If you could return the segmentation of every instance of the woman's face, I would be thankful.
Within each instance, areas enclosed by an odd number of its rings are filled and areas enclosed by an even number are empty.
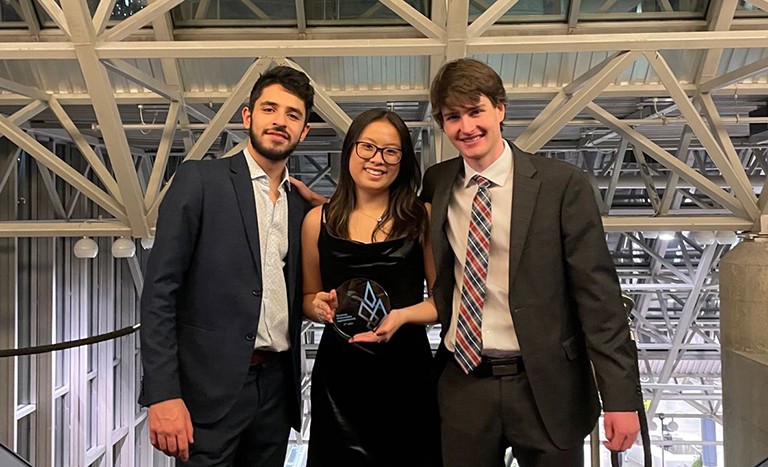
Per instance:
[[[400,165],[400,161],[394,164],[386,162],[392,162],[395,154],[402,151],[401,141],[397,129],[389,122],[385,120],[371,122],[366,126],[357,139],[350,155],[349,167],[350,173],[358,189],[374,191],[387,190],[398,176]],[[358,153],[371,158],[366,160],[359,156]],[[385,158],[384,152],[388,152]]]

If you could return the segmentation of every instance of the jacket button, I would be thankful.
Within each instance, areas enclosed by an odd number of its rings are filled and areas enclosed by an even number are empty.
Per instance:
[[[250,332],[245,335],[245,339],[248,341],[253,341],[255,340],[255,336],[254,333]]]
[[[252,290],[252,295],[255,296],[259,296],[260,294],[261,293],[257,290],[256,289]]]

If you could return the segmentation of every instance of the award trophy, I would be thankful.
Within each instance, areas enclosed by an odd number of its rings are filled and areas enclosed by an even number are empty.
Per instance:
[[[377,283],[371,280],[360,278],[355,278],[346,281],[336,288],[338,300],[338,305],[332,325],[335,331],[341,336],[347,340],[357,334],[375,330],[390,311],[390,305],[389,298],[385,290]],[[369,353],[375,353],[376,344],[364,345],[352,343],[357,347]]]

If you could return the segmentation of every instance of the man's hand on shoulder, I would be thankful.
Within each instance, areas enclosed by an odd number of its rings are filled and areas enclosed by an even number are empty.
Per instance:
[[[149,427],[151,444],[157,449],[169,456],[175,457],[185,462],[189,459],[189,445],[194,442],[193,437],[193,429],[190,415],[182,399],[176,398],[152,404],[149,408]]]
[[[605,447],[611,451],[618,452],[625,451],[631,447],[635,440],[640,430],[638,412],[605,412],[604,417],[604,427],[606,436],[608,441],[603,443]]]

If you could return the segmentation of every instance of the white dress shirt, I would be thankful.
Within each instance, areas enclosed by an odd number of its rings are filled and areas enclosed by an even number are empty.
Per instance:
[[[290,342],[288,332],[289,315],[287,291],[284,273],[285,260],[288,249],[288,205],[286,189],[290,189],[287,167],[285,168],[275,204],[270,198],[270,179],[245,148],[244,153],[248,165],[253,187],[259,231],[263,294],[262,294],[260,318],[254,348],[275,351],[284,351],[290,349]]]
[[[502,156],[480,174],[492,183],[489,189],[492,207],[491,218],[491,233],[486,292],[482,314],[482,354],[489,356],[509,356],[519,354],[520,349],[509,307],[508,293],[509,287],[509,266],[510,238],[513,186],[513,157],[509,144],[505,141]],[[447,214],[447,236],[455,257],[454,264],[455,283],[453,293],[453,307],[450,325],[445,338],[445,345],[450,351],[454,351],[455,336],[460,304],[472,203],[478,187],[471,178],[478,173],[464,162],[464,176],[459,178],[453,187]]]

